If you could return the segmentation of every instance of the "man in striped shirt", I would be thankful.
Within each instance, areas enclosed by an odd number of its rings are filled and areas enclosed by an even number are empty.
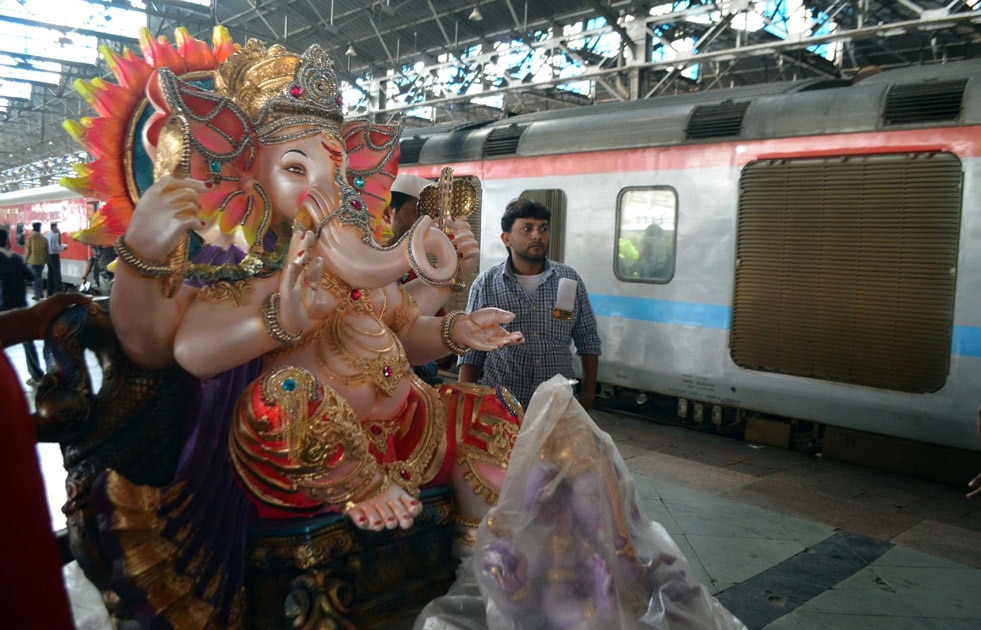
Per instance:
[[[515,319],[504,327],[511,331],[522,331],[526,343],[506,347],[491,353],[473,350],[459,358],[459,381],[505,386],[526,409],[536,386],[558,374],[575,379],[570,343],[574,343],[580,362],[582,377],[578,394],[580,405],[589,410],[595,398],[598,357],[601,353],[601,343],[586,288],[575,270],[568,266],[548,259],[550,210],[540,203],[527,199],[515,199],[508,204],[501,221],[503,242],[509,253],[506,260],[482,273],[471,285],[467,312],[486,307],[495,307],[515,313]]]

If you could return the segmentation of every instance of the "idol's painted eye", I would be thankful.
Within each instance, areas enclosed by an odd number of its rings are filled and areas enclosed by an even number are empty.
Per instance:
[[[284,168],[285,171],[298,175],[306,175],[306,169],[304,166],[297,164],[292,164],[294,165],[289,165]]]

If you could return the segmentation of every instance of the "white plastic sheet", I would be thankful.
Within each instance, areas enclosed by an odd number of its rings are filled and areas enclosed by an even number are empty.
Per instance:
[[[498,503],[480,525],[472,565],[485,605],[487,626],[492,630],[679,628],[733,630],[746,628],[695,579],[684,556],[663,527],[642,515],[633,480],[611,438],[597,427],[574,398],[569,381],[558,376],[540,386],[531,401],[513,453]]]
[[[111,630],[112,626],[109,615],[104,605],[101,595],[98,590],[87,578],[78,563],[74,561],[63,566],[62,572],[71,607],[76,630]]]

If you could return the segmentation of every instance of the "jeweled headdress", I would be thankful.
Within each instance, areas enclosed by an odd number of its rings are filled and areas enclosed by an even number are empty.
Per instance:
[[[235,102],[254,123],[261,144],[288,141],[312,133],[323,131],[338,134],[343,121],[342,102],[332,62],[320,45],[311,46],[302,57],[291,53],[281,46],[275,45],[267,49],[258,40],[250,40],[247,45],[219,67],[216,77],[216,90]]]

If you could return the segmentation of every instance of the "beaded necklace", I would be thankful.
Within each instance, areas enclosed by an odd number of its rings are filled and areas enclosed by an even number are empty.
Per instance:
[[[388,302],[386,297],[380,313],[376,313],[372,300],[372,291],[353,288],[335,275],[325,271],[321,279],[321,287],[333,293],[338,299],[338,303],[310,337],[317,340],[317,356],[319,363],[337,379],[346,383],[363,382],[366,378],[380,394],[390,397],[411,370],[400,341],[383,321]],[[348,321],[348,315],[359,314],[368,316],[372,330],[359,327]],[[343,375],[329,366],[328,358],[338,358],[353,370]],[[382,347],[375,347],[363,338],[382,340],[387,334],[392,342]],[[367,358],[351,349],[352,344],[375,357]]]

